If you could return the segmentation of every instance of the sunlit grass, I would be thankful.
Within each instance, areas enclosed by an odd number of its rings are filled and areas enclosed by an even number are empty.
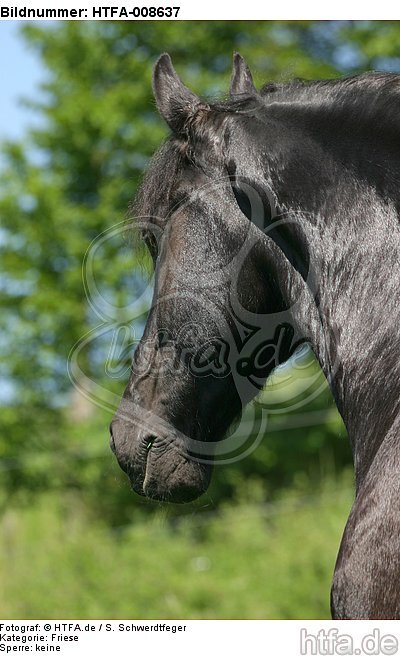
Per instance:
[[[227,506],[218,514],[189,515],[171,525],[163,513],[116,530],[108,528],[98,520],[90,519],[75,497],[44,496],[29,509],[7,511],[1,520],[0,555],[0,616],[10,618],[238,618],[252,619],[287,618],[328,618],[330,582],[340,539],[351,503],[352,494],[350,480],[328,483],[325,488],[311,497],[299,497],[295,490],[284,495],[278,503],[263,505],[248,501],[239,505]]]

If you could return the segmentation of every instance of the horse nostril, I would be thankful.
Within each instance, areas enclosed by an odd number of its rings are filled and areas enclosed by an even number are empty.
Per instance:
[[[146,443],[146,450],[149,451],[152,447],[157,438],[157,436],[153,435],[151,435],[147,437],[145,441]]]
[[[110,433],[110,448],[115,455],[116,453],[116,449],[115,444],[112,427],[112,424],[111,424],[109,429]]]

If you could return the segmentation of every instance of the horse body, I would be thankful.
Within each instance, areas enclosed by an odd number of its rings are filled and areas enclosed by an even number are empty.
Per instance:
[[[153,307],[134,362],[150,361],[145,372],[135,369],[113,424],[111,445],[137,492],[157,498],[185,501],[199,495],[209,484],[212,458],[203,458],[210,442],[218,442],[243,405],[257,393],[254,376],[262,383],[274,367],[269,361],[255,373],[239,376],[239,353],[231,336],[236,317],[252,325],[257,335],[271,334],[289,314],[296,346],[303,341],[311,345],[330,384],[352,444],[356,477],[356,497],[340,548],[332,590],[332,613],[335,618],[400,618],[400,443],[399,282],[400,229],[399,225],[400,125],[397,117],[400,94],[400,77],[374,74],[336,81],[265,86],[259,94],[254,88],[250,72],[243,60],[235,55],[230,101],[207,105],[180,83],[168,56],[163,55],[155,67],[154,88],[158,107],[173,133],[156,158],[145,179],[136,204],[136,213],[155,217],[140,227],[155,259],[156,283]],[[199,377],[186,365],[176,375],[176,364],[206,341],[215,357],[216,343],[227,345],[230,354],[228,375]]]

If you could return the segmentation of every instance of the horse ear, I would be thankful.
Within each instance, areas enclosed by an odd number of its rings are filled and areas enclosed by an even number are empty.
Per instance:
[[[239,53],[235,52],[233,58],[233,65],[230,89],[230,95],[235,96],[241,94],[256,95],[257,91],[254,85],[251,71],[243,58]]]
[[[172,130],[174,132],[178,134],[183,131],[188,117],[193,114],[201,103],[200,99],[185,86],[180,79],[174,69],[170,56],[166,52],[159,57],[155,65],[153,75],[153,90],[157,106],[160,113]]]

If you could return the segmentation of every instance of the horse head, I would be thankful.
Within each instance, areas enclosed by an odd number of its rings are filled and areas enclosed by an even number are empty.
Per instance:
[[[270,372],[279,362],[288,358],[294,347],[292,339],[284,340],[278,354],[274,337],[285,310],[284,298],[273,290],[271,270],[265,266],[267,238],[263,230],[275,212],[274,199],[256,167],[258,145],[256,132],[243,139],[251,113],[259,106],[260,100],[247,66],[239,54],[234,57],[229,108],[204,102],[182,84],[168,55],[162,55],[155,66],[153,82],[154,94],[159,111],[171,129],[171,136],[154,157],[135,202],[134,209],[137,222],[154,262],[155,278],[154,297],[143,336],[134,354],[131,377],[111,426],[111,445],[123,470],[127,473],[136,492],[152,498],[178,502],[191,501],[206,490],[210,480],[214,449],[245,404],[256,395]],[[292,274],[286,260],[288,283]],[[243,170],[243,157],[247,160],[246,176]],[[236,153],[230,144],[237,144]]]

